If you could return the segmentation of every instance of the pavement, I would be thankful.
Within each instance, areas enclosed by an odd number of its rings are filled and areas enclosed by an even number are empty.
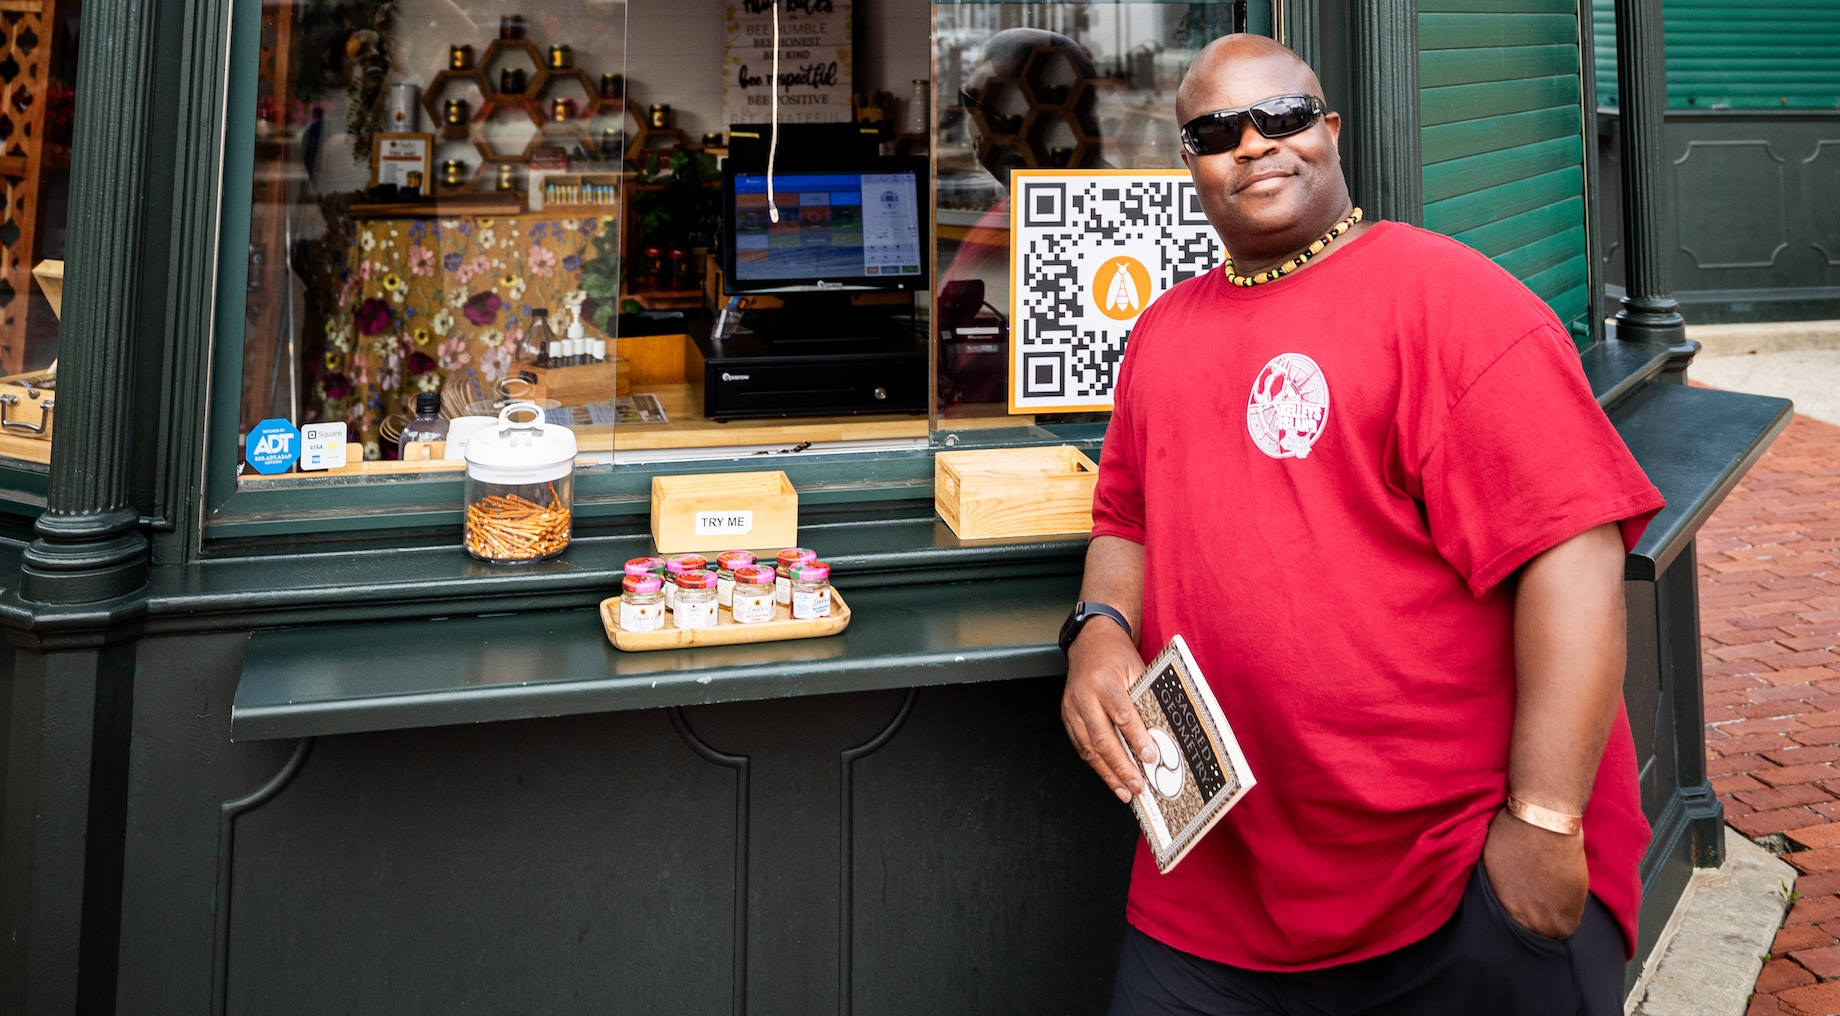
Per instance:
[[[1690,1010],[1725,1016],[1833,1016],[1840,1013],[1840,321],[1804,325],[1736,326],[1689,330],[1704,346],[1688,373],[1694,383],[1795,399],[1799,415],[1701,531],[1698,543],[1709,774],[1734,831],[1777,852],[1797,872],[1786,920],[1761,957],[1737,949],[1700,951],[1698,961],[1675,960],[1680,934],[1655,968],[1656,984],[1670,967],[1689,977],[1711,977],[1734,964],[1759,970],[1749,1004]]]

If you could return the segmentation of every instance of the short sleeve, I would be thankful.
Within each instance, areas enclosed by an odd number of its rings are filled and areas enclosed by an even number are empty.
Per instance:
[[[1128,352],[1114,394],[1114,407],[1103,444],[1094,496],[1092,537],[1115,536],[1140,544],[1144,543],[1144,507],[1140,434],[1133,425],[1134,414],[1130,401],[1130,358]]]
[[[1589,529],[1608,522],[1620,522],[1626,548],[1631,548],[1663,501],[1593,397],[1570,339],[1555,326],[1538,328],[1519,339],[1477,377],[1452,406],[1422,466],[1422,489],[1431,536],[1440,553],[1464,578],[1474,596],[1484,596],[1531,558]]]

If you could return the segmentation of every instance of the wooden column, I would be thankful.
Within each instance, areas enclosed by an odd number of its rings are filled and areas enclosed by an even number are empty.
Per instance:
[[[65,292],[58,394],[58,432],[51,459],[47,510],[36,523],[37,537],[24,554],[21,596],[43,602],[73,603],[103,600],[130,592],[145,584],[149,543],[138,528],[139,512],[130,502],[131,400],[135,367],[134,344],[140,302],[139,271],[144,256],[141,205],[146,174],[147,130],[152,111],[159,3],[154,0],[91,0],[86,4],[84,50],[78,73]]]
[[[1663,0],[1614,0],[1619,111],[1618,115],[1626,294],[1616,318],[1619,339],[1674,344],[1685,340],[1685,323],[1672,292],[1671,261],[1675,247],[1674,208],[1664,137],[1666,82]]]
[[[1418,225],[1423,223],[1423,196],[1419,106],[1417,9],[1413,0],[1359,0],[1353,5],[1354,75],[1352,123],[1344,127],[1344,139],[1352,133],[1355,200],[1371,219],[1386,219]]]

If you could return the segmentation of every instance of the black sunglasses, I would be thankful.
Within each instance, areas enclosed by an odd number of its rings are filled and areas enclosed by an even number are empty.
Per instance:
[[[1328,110],[1322,99],[1311,95],[1294,94],[1275,96],[1248,106],[1211,112],[1195,118],[1182,126],[1180,132],[1184,148],[1193,155],[1209,155],[1229,151],[1237,146],[1242,136],[1244,123],[1249,119],[1259,134],[1271,140],[1299,133],[1314,125]]]

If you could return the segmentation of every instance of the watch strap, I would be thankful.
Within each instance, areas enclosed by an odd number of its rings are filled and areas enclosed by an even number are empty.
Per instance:
[[[1106,604],[1095,602],[1081,601],[1075,604],[1074,610],[1063,627],[1060,640],[1060,647],[1065,655],[1068,651],[1087,621],[1094,617],[1101,616],[1107,617],[1119,625],[1128,637],[1135,640],[1135,636],[1131,625],[1122,612]]]

